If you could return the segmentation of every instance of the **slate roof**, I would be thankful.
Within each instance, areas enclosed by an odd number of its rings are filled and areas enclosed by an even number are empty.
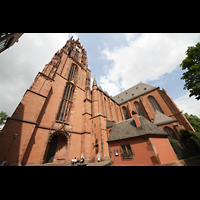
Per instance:
[[[169,135],[159,128],[153,123],[149,121],[145,118],[142,116],[138,116],[141,126],[139,127],[135,127],[134,124],[133,118],[120,122],[114,124],[107,141],[108,142],[119,140],[136,137],[145,135],[149,134],[154,135],[162,135],[167,137]]]
[[[127,101],[143,94],[152,90],[156,88],[156,87],[151,86],[147,84],[141,82],[141,83],[138,84],[128,89],[117,95],[113,97],[112,98],[119,104],[123,103]]]
[[[174,118],[169,117],[166,115],[162,113],[157,110],[156,111],[154,121],[153,123],[157,125],[163,124],[165,123],[174,122],[178,120],[176,119],[172,119]]]

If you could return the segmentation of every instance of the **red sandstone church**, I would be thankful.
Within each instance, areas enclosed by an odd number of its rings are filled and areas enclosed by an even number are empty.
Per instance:
[[[41,165],[45,163],[52,163],[68,164],[75,157],[81,157],[81,153],[84,154],[86,162],[97,162],[97,153],[101,153],[101,160],[111,160],[112,165],[160,165],[178,160],[176,155],[171,146],[168,137],[179,139],[179,128],[195,131],[177,106],[164,89],[160,90],[160,88],[151,86],[144,83],[140,83],[117,95],[113,98],[97,84],[95,78],[93,82],[92,91],[90,88],[91,72],[88,68],[86,51],[80,44],[79,39],[75,41],[72,36],[66,43],[60,51],[56,52],[50,62],[44,67],[43,71],[38,73],[34,81],[23,97],[12,116],[8,118],[6,123],[0,134],[0,162],[6,160],[8,165]]]

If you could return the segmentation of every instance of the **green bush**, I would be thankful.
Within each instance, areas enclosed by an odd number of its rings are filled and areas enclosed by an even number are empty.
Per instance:
[[[182,129],[180,129],[179,133],[180,131],[180,138],[182,139],[186,139],[199,138],[200,140],[200,134],[196,132],[186,130]]]

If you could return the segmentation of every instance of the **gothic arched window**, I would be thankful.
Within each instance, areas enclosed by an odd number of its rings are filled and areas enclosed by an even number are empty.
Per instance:
[[[126,120],[130,118],[129,115],[127,108],[124,106],[122,108],[124,115],[124,116]]]
[[[161,112],[162,113],[164,113],[157,102],[153,96],[148,96],[149,101],[151,104],[155,112],[157,110]]]
[[[115,121],[116,114],[115,113],[115,109],[112,102],[111,103],[111,112],[113,116],[113,120]]]
[[[65,117],[68,115],[72,105],[72,100],[75,88],[74,87],[72,84],[67,84],[65,88],[62,101],[60,105],[60,106],[56,120],[61,121],[61,122],[64,121]]]
[[[140,105],[137,101],[135,102],[134,103],[135,107],[137,111],[138,115],[143,115],[141,116],[145,117]]]
[[[171,139],[177,139],[177,138],[174,132],[171,128],[165,126],[163,130],[165,131],[163,132],[166,132]]]
[[[104,103],[106,118],[107,116],[107,111],[106,102],[106,98],[104,96]]]
[[[74,58],[78,60],[79,56],[79,52],[78,49],[76,49]]]
[[[72,64],[71,67],[68,77],[69,80],[72,80],[74,78],[77,73],[78,69],[76,65]]]

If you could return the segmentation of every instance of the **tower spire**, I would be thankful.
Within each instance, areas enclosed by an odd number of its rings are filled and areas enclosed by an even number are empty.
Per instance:
[[[93,86],[97,86],[97,83],[95,78],[94,76],[93,82]]]

